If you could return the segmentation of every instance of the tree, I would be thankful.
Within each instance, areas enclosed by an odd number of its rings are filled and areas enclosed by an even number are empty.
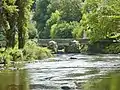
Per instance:
[[[53,12],[51,16],[48,20],[48,24],[46,25],[49,25],[49,29],[51,26],[51,33],[50,33],[52,38],[55,37],[53,38],[57,38],[59,37],[60,39],[60,35],[59,34],[62,33],[61,38],[73,38],[72,34],[71,36],[73,29],[76,27],[74,26],[73,25],[73,24],[77,26],[79,26],[75,23],[78,23],[81,19],[82,16],[81,11],[81,4],[82,4],[81,0],[58,0],[59,2],[59,4],[57,4],[57,6],[52,5],[58,9],[56,10],[54,14]],[[67,23],[69,28],[70,29],[66,28],[66,24],[64,23]],[[56,33],[54,32],[58,32],[58,34],[54,34]],[[60,28],[59,29],[57,28],[55,27],[58,27]],[[58,2],[53,3],[55,4]],[[63,27],[60,27],[59,26],[59,25],[61,26]],[[70,28],[71,27],[73,28]]]
[[[19,10],[18,14],[19,12],[18,22],[17,20],[18,24],[18,36],[19,46],[17,47],[22,48],[23,48],[25,44],[26,34],[28,28],[28,24],[30,17],[30,11],[32,3],[32,0],[25,0],[27,1],[23,0],[17,0],[16,4],[17,4]]]
[[[15,6],[15,1],[14,0],[10,1],[12,0],[2,0],[1,3],[0,7],[1,5],[0,19],[0,26],[3,30],[3,34],[5,37],[7,43],[7,47],[14,47],[15,43],[15,31],[16,27],[15,29],[16,25],[17,12],[18,10],[16,4]]]
[[[6,38],[7,46],[8,47],[14,47],[15,45],[15,37],[17,31],[18,33],[18,38],[19,46],[17,47],[22,48],[23,48],[25,43],[25,39],[28,26],[28,22],[30,17],[30,9],[32,4],[32,0],[2,0],[2,2],[0,4],[0,27],[3,29],[5,38]]]
[[[55,12],[51,14],[51,17],[47,20],[46,25],[46,29],[47,29],[49,34],[50,34],[51,28],[53,25],[59,23],[57,22],[61,22],[60,19],[60,13],[57,9]],[[51,38],[51,35],[50,36]]]
[[[82,16],[81,11],[81,5],[82,1],[80,0],[41,0],[37,1],[37,6],[35,14],[33,19],[35,20],[37,24],[36,26],[38,30],[39,36],[39,38],[50,38],[50,32],[53,25],[56,24],[61,23],[61,24],[65,22],[69,23],[72,22],[76,21],[78,22],[80,21]]]
[[[113,6],[113,2],[114,0],[113,1],[101,0],[85,0],[84,4],[83,5],[83,16],[81,22],[80,20],[81,27],[85,27],[81,29],[83,30],[84,32],[84,30],[88,32],[88,35],[91,41],[94,42],[98,41],[99,40],[106,39],[111,37],[111,35],[118,33],[119,33],[120,30],[118,26],[119,24],[120,17],[119,14],[120,12],[116,10],[118,10],[119,9],[115,7],[116,5],[116,4],[120,3],[120,1],[116,0],[115,0],[116,2],[115,4],[115,1]]]
[[[33,18],[34,21],[35,19],[36,23],[36,27],[38,30],[39,38],[49,38],[49,35],[47,34],[48,30],[47,32],[45,27],[46,23],[47,19],[48,20],[50,16],[47,12],[47,7],[49,4],[49,0],[38,0],[36,3],[36,7],[35,14]]]
[[[76,24],[77,23],[73,22],[68,23],[64,21],[65,22],[59,23],[52,25],[51,30],[51,34],[50,32],[51,38],[73,38],[72,33],[73,30],[76,26]]]
[[[59,9],[61,13],[61,19],[68,22],[74,21],[78,21],[79,22],[80,21],[82,16],[81,12],[81,8],[82,4],[81,6],[82,2],[81,0],[60,0],[60,8]]]

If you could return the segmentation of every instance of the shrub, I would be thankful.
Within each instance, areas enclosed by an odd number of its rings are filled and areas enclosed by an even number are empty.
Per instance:
[[[9,64],[11,60],[12,61],[21,61],[26,60],[24,61],[32,60],[41,59],[51,57],[52,55],[50,51],[51,50],[49,50],[46,48],[39,47],[35,42],[29,40],[25,45],[24,49],[19,49],[16,47],[12,49],[13,48],[6,48],[8,49],[2,48],[0,50],[0,62],[4,62],[4,59],[8,65]]]
[[[104,50],[105,53],[113,54],[112,53],[116,54],[120,53],[120,44],[118,43],[115,43],[108,45]]]
[[[1,50],[0,48],[1,53],[0,51],[0,60],[2,63],[4,59],[5,60],[7,64],[11,62],[9,61],[22,61],[23,59],[23,55],[22,50],[16,48],[12,49],[13,48],[4,49],[3,51],[3,47]]]
[[[51,50],[46,49],[48,48],[39,47],[35,42],[29,41],[28,41],[25,46],[23,51],[23,55],[26,57],[23,59],[28,60],[41,59],[49,57],[53,56],[52,55],[50,51]]]

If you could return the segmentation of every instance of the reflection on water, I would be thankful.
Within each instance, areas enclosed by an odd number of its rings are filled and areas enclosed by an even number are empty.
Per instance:
[[[0,71],[0,90],[120,90],[120,85],[119,87],[120,79],[120,55],[95,55],[89,55],[73,54],[63,55],[65,54],[61,55],[57,55],[55,58],[51,58],[39,61],[40,60],[30,63],[26,63],[25,65],[21,65],[22,69],[21,67],[18,71],[16,68],[8,67],[8,69]]]
[[[115,72],[111,72],[106,75],[92,78],[87,81],[83,86],[83,90],[120,90],[120,71],[113,71]]]
[[[1,72],[0,73],[0,90],[29,90],[29,84],[27,79],[26,81],[26,77],[28,77],[26,71],[24,70],[19,70],[21,71],[17,70],[13,71],[9,70],[5,70]]]

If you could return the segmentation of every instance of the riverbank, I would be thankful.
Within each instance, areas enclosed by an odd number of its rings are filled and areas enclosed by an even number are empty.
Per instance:
[[[11,61],[15,61],[13,62],[20,61],[27,61],[40,60],[46,58],[52,57],[51,51],[50,50],[46,48],[40,47],[34,42],[33,41],[29,41],[24,45],[26,46],[22,49],[18,49],[17,47],[13,48],[6,48],[8,49],[2,48],[0,50],[0,63],[3,64],[10,64]]]
[[[34,41],[30,41],[30,40],[24,45],[26,46],[22,49],[19,49],[16,47],[12,49],[13,48],[4,49],[6,48],[1,48],[0,51],[0,64],[10,64],[11,61],[16,62],[26,61],[30,61],[39,60],[51,57],[53,56],[52,52],[48,49],[46,48],[48,47],[41,47],[37,45]],[[80,51],[78,52],[71,52],[74,53],[91,54],[116,54],[120,53],[120,44],[118,43],[93,43],[95,44],[90,44],[82,45],[82,47],[80,47]],[[64,53],[62,54],[67,54],[64,50],[62,51],[57,52],[60,54]],[[75,48],[71,47],[74,48],[72,49],[69,48],[69,51],[75,51],[77,50],[73,50]],[[78,48],[77,49],[78,51]]]
[[[97,43],[87,44],[81,47],[80,51],[81,53],[85,53],[86,55],[86,53],[89,54],[119,54],[120,52],[120,43],[107,43],[95,42]]]

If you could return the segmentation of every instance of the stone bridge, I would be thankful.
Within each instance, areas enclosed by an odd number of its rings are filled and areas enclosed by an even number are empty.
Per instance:
[[[77,45],[79,45],[74,43],[77,43],[73,41],[76,39],[37,39],[39,40],[35,39],[31,40],[34,41],[37,43],[39,43],[37,44],[44,47],[48,47],[49,45],[47,44],[51,41],[55,41],[56,42],[58,47],[57,50],[63,50],[61,49],[68,50],[72,50],[73,48],[76,52],[77,49],[75,50],[76,46]],[[79,44],[80,47],[85,46],[83,45],[89,44],[90,39],[84,39],[80,38],[82,39],[77,39],[76,40]],[[116,40],[110,39],[112,40],[101,40],[97,42],[100,42],[101,44],[108,43],[120,43],[120,40]],[[6,46],[6,42],[4,41],[0,41],[0,47],[2,47]],[[71,42],[71,41],[75,44],[70,44]]]
[[[43,46],[47,46],[49,41],[53,40],[53,41],[57,42],[58,46],[64,45],[62,46],[68,46],[71,41],[75,40],[76,39],[39,39],[38,41],[39,45]],[[89,39],[77,39],[78,42],[79,40],[79,43],[85,44],[89,42]]]
[[[45,46],[49,47],[49,44],[47,44],[51,41],[55,41],[57,45],[57,48],[53,47],[52,46],[53,51],[58,52],[59,50],[63,50],[64,48],[64,52],[78,52],[81,50],[79,49],[83,47],[87,44],[89,44],[90,39],[78,39],[75,41],[74,42],[75,39],[39,39],[38,42],[39,45],[42,46],[47,47]],[[102,40],[97,42],[100,42],[101,44],[108,43],[117,43],[120,41],[114,40],[110,39],[112,40]],[[76,41],[79,43],[78,45],[76,42]],[[73,44],[70,43],[73,42]]]
[[[66,45],[64,46],[69,45],[70,42],[76,39],[39,39],[38,42],[39,45],[42,46],[47,46],[49,41],[53,40],[53,41],[57,42],[58,46],[64,45]],[[84,39],[80,38],[82,39],[77,39],[75,40],[79,41],[80,44],[88,44],[90,40],[91,39]],[[120,40],[101,40],[98,42],[105,43],[109,43],[107,42],[116,43],[120,43]]]

